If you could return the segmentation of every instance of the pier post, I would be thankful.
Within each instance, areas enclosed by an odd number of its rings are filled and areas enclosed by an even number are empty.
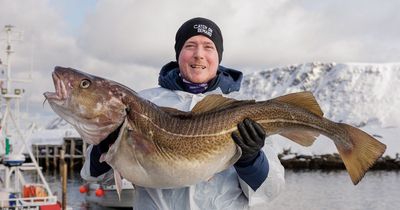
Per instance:
[[[47,144],[45,147],[45,160],[46,170],[50,169],[49,168],[50,163],[49,162],[49,147]]]
[[[62,172],[61,170],[62,178],[62,209],[65,210],[66,210],[67,204],[67,166],[66,164],[64,155],[65,151],[63,150],[60,151],[61,160]]]
[[[71,139],[70,150],[70,170],[72,171],[74,166],[75,152],[75,141],[72,137]]]
[[[86,142],[82,140],[82,157],[83,155],[82,160],[83,161],[82,164],[86,159],[86,154],[87,146]]]
[[[58,147],[59,146],[55,145],[53,147],[53,166],[56,171],[58,156]]]

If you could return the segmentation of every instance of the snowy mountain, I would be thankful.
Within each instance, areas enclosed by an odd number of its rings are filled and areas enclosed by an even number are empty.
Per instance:
[[[400,89],[400,63],[392,64],[346,64],[324,63],[307,63],[302,64],[270,69],[246,75],[243,84],[241,93],[257,100],[265,100],[282,95],[306,90],[312,92],[316,98],[325,114],[324,116],[335,121],[341,121],[358,126],[362,126],[368,124],[377,124],[381,127],[400,127],[400,93],[396,91]]]

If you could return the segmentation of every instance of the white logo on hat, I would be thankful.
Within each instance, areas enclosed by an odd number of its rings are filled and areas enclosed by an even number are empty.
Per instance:
[[[212,37],[213,30],[205,25],[201,24],[195,24],[194,27],[195,30],[196,28],[198,33],[202,33],[208,35],[210,37]]]

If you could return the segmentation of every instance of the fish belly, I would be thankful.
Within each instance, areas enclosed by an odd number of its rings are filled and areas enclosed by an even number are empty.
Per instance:
[[[215,174],[227,168],[233,164],[232,161],[237,161],[237,148],[232,139],[230,144],[226,144],[220,151],[212,151],[205,154],[178,154],[173,151],[167,151],[153,144],[145,146],[135,140],[133,135],[128,134],[113,145],[110,151],[107,155],[107,162],[126,179],[136,185],[145,187],[158,188],[176,188],[188,186],[210,179]],[[185,142],[185,139],[180,140]]]

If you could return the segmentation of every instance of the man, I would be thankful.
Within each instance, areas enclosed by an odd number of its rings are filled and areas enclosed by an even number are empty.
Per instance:
[[[209,180],[192,186],[174,189],[154,189],[135,186],[133,209],[169,209],[173,210],[206,209],[247,209],[252,206],[261,205],[268,202],[280,192],[284,184],[284,170],[270,144],[268,143],[264,146],[266,134],[260,125],[250,119],[246,119],[238,125],[238,132],[232,133],[232,139],[242,148],[242,156],[233,166],[217,174]],[[218,26],[210,20],[203,18],[193,18],[184,23],[177,32],[175,40],[175,49],[177,62],[170,62],[161,69],[159,80],[160,87],[141,91],[140,95],[158,105],[171,107],[185,111],[190,111],[196,103],[209,94],[221,93],[226,94],[239,90],[242,77],[242,72],[220,66],[223,50],[223,41],[221,32]],[[88,147],[89,156],[81,172],[83,178],[90,181],[105,180],[111,176],[110,167],[105,163],[98,163],[101,153],[106,152],[110,144],[115,140],[119,131],[118,129],[99,145]]]

